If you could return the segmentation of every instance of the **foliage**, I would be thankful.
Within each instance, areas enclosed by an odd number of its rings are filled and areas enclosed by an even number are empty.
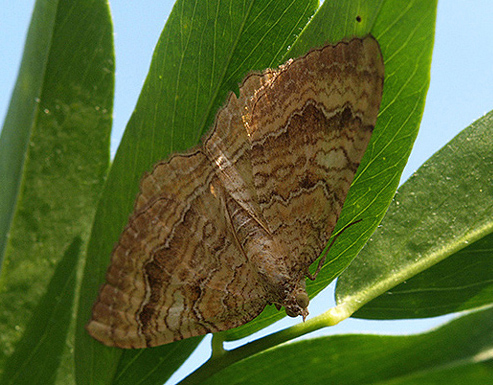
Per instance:
[[[0,357],[1,383],[160,384],[167,380],[194,350],[201,338],[194,338],[155,348],[124,351],[103,346],[89,337],[83,329],[107,266],[111,250],[131,212],[141,176],[159,159],[197,144],[212,123],[216,112],[248,71],[274,67],[315,47],[347,37],[373,34],[381,44],[386,73],[384,95],[377,126],[344,207],[336,232],[359,217],[365,221],[348,229],[329,252],[319,278],[307,288],[313,297],[339,275],[336,307],[319,316],[231,351],[222,350],[222,341],[239,339],[263,328],[283,316],[271,306],[251,323],[215,337],[213,357],[183,383],[302,383],[387,383],[391,384],[472,382],[485,384],[493,376],[491,305],[493,287],[491,259],[493,195],[491,187],[493,112],[471,125],[429,160],[393,197],[419,127],[428,85],[433,42],[436,0],[325,1],[321,7],[316,0],[230,0],[224,1],[178,0],[159,39],[148,76],[111,168],[109,164],[109,137],[114,84],[114,60],[111,18],[104,0],[36,1],[19,76],[0,139],[0,251],[3,261],[0,279]],[[351,335],[307,339],[287,345],[281,343],[353,316],[376,319],[392,319],[435,316],[484,307],[425,335],[398,337]],[[473,172],[464,174],[464,163]]]

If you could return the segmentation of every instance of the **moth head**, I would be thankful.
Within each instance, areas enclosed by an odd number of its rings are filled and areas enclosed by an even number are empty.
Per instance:
[[[300,315],[303,317],[303,322],[309,314],[308,309],[309,302],[309,298],[304,287],[297,287],[292,293],[289,297],[287,302],[285,305],[285,310],[287,315],[291,317],[296,317]]]

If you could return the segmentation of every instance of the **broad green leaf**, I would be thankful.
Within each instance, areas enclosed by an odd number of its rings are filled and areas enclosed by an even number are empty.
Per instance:
[[[114,63],[111,24],[107,4],[104,0],[59,2],[39,0],[36,4],[19,75],[0,141],[0,163],[2,194],[1,204],[5,205],[6,217],[2,216],[2,239],[6,240],[4,257],[0,280],[0,367],[2,370],[6,358],[12,354],[52,277],[57,264],[75,238],[87,241],[109,162],[109,142],[114,81]],[[60,338],[66,331],[49,329],[51,340]],[[39,357],[52,354],[48,347]]]
[[[147,383],[162,383],[177,369],[201,339],[188,340],[151,349],[147,352],[125,351],[122,358],[122,350],[106,347],[89,337],[83,327],[89,319],[92,305],[95,300],[109,262],[112,249],[128,219],[138,190],[138,183],[144,172],[149,171],[154,163],[175,151],[183,151],[198,143],[201,136],[209,128],[218,109],[224,102],[230,90],[236,90],[244,75],[254,69],[259,70],[279,64],[287,48],[312,15],[318,3],[312,0],[273,1],[269,0],[227,1],[179,0],[175,5],[156,47],[150,70],[135,110],[130,120],[115,158],[99,207],[88,250],[88,258],[81,291],[76,347],[77,381],[81,384],[133,383],[133,376],[123,377],[116,372],[132,367],[156,368],[156,377],[147,379]],[[163,361],[163,357],[172,355],[176,359]]]
[[[81,239],[76,237],[57,266],[46,291],[36,308],[16,349],[6,362],[5,369],[0,380],[2,385],[41,384],[46,385],[55,383],[57,370],[61,362],[71,321],[76,287],[76,269],[81,253]]]
[[[364,35],[370,32],[377,38],[381,47],[385,64],[385,76],[384,93],[376,128],[347,198],[334,234],[347,225],[359,219],[364,220],[343,232],[328,254],[324,267],[314,282],[307,281],[307,289],[311,297],[315,296],[345,269],[363,246],[380,222],[394,194],[418,131],[428,87],[434,31],[436,1],[420,0],[411,2],[392,0],[373,4],[351,1],[326,1],[305,29],[293,47],[298,51],[298,44],[317,45],[322,43],[324,39],[321,31],[325,30],[329,40],[337,40],[353,34]],[[244,337],[285,316],[271,305],[252,322],[226,333],[226,339],[230,340]],[[360,29],[358,15],[365,29]]]
[[[448,257],[448,258],[400,284],[371,301],[354,314],[353,317],[360,318],[383,319],[403,319],[432,317],[459,311],[476,308],[493,302],[493,233],[490,234]]]
[[[490,112],[460,133],[434,155],[407,181],[400,188],[381,226],[354,262],[341,277],[337,289],[338,303],[343,307],[353,310],[386,291],[388,292],[365,305],[355,316],[365,318],[378,318],[382,319],[428,317],[476,307],[491,303],[493,296],[493,151],[493,112]]]
[[[464,384],[490,384],[493,371],[493,309],[489,308],[457,319],[433,331],[416,335],[402,336],[354,335],[339,335],[303,340],[293,343],[285,344],[252,356],[230,366],[201,383],[205,385],[220,384],[270,384],[331,384],[335,385],[368,384],[423,384],[446,385],[459,382],[450,382],[452,373],[462,379]],[[207,368],[213,370],[213,363]],[[198,382],[188,381],[189,384]],[[270,368],[266,369],[266,362]]]
[[[466,362],[457,362],[454,366],[450,367],[434,368],[427,372],[422,372],[393,380],[383,382],[380,384],[391,385],[462,385],[466,384],[483,385],[491,385],[493,377],[493,361],[489,352],[484,352],[488,355],[486,360],[481,360],[473,359]],[[480,359],[483,353],[479,353]]]

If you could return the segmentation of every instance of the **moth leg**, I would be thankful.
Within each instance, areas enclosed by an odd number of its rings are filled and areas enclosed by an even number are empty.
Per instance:
[[[307,267],[306,277],[313,281],[315,280],[322,267],[325,262],[326,256],[328,251],[334,242],[335,238],[331,243],[328,250],[323,254],[322,258],[320,258],[318,263],[317,268],[314,274],[311,274]]]
[[[344,227],[339,233],[335,235],[326,251],[323,254],[322,258],[320,258],[317,268],[314,274],[311,274],[307,267],[306,277],[308,277],[311,281],[315,280],[322,267],[325,262],[327,254],[339,236],[347,229],[351,226],[362,221],[362,219],[353,222]]]

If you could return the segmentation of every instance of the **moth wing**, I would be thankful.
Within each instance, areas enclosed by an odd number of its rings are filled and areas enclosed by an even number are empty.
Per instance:
[[[355,39],[311,51],[305,56],[283,65],[256,94],[247,107],[248,137],[251,143],[251,155],[253,180],[261,213],[271,233],[282,241],[288,248],[289,257],[286,262],[295,270],[305,268],[316,260],[326,245],[338,219],[348,191],[370,139],[377,117],[382,96],[384,72],[383,61],[378,44],[371,36],[363,39]]]
[[[218,113],[213,128],[204,141],[204,150],[211,161],[217,168],[216,172],[224,187],[240,206],[262,225],[264,221],[258,204],[256,191],[253,179],[250,143],[244,117],[247,111],[247,107],[255,95],[256,91],[269,81],[276,71],[268,69],[262,74],[252,73],[245,78],[239,89],[239,97],[231,92],[225,105]]]
[[[256,317],[266,305],[262,288],[257,285],[256,276],[232,235],[227,215],[224,211],[223,190],[210,162],[199,149],[186,154],[173,156],[168,162],[158,163],[150,174],[141,180],[141,192],[136,202],[135,209],[112,254],[111,264],[107,271],[106,282],[101,289],[87,329],[92,336],[107,345],[125,348],[139,348],[159,345],[185,338],[228,329],[241,325]]]

